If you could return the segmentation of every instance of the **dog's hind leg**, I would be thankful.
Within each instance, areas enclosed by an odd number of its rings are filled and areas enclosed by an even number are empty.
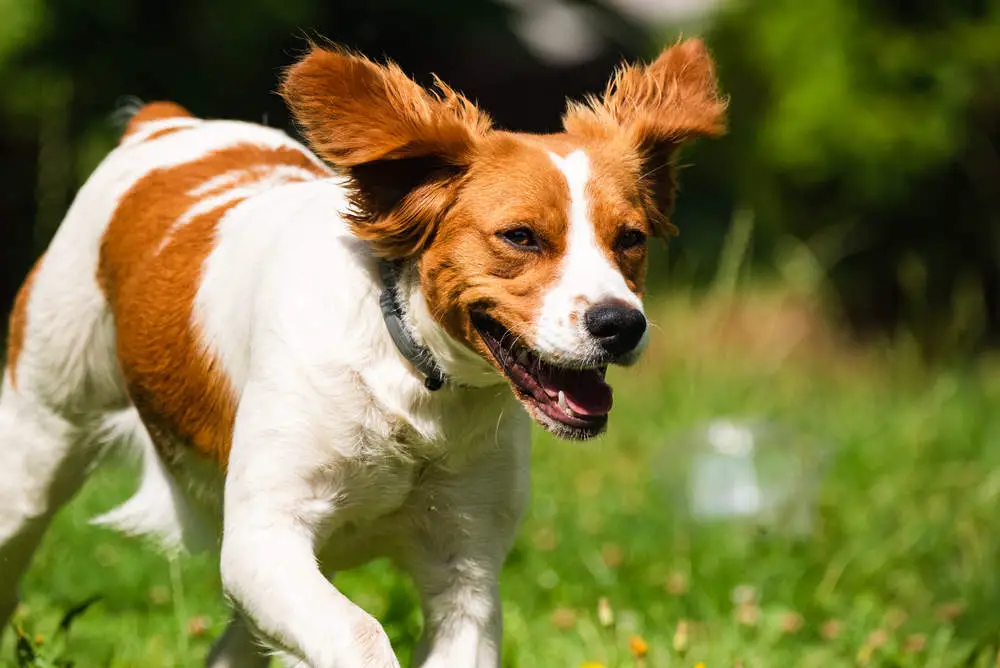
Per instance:
[[[8,384],[0,396],[0,625],[5,626],[17,603],[18,583],[55,512],[67,502],[80,487],[90,467],[88,461],[93,456],[86,448],[76,447],[81,435],[77,427],[32,398],[22,395]]]
[[[114,356],[114,338],[110,317],[94,276],[96,242],[88,245],[73,225],[60,229],[48,252],[37,264],[15,300],[8,339],[7,365],[0,394],[0,624],[5,624],[16,605],[17,585],[53,516],[78,490],[98,455],[100,425],[109,413],[129,406]]]

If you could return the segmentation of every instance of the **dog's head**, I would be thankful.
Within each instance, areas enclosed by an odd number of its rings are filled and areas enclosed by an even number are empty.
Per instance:
[[[501,372],[530,414],[547,429],[563,437],[585,438],[603,431],[613,398],[604,377],[608,364],[632,364],[649,338],[642,306],[648,239],[670,235],[675,184],[673,164],[678,147],[695,136],[721,134],[725,104],[718,96],[712,60],[700,41],[688,40],[669,47],[651,65],[622,67],[601,96],[567,107],[562,134],[533,135],[494,130],[487,114],[440,81],[432,91],[415,84],[396,65],[380,65],[348,52],[316,48],[288,71],[281,91],[313,149],[351,177],[353,210],[350,215],[353,228],[383,258],[415,261],[427,309],[442,331]]]

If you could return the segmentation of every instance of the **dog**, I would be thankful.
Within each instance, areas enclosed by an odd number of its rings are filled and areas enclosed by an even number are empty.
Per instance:
[[[676,152],[687,140],[723,133],[726,102],[719,96],[712,58],[698,39],[670,45],[652,64],[622,66],[602,95],[568,105],[559,134],[535,135],[495,129],[487,113],[438,79],[432,89],[417,85],[392,63],[380,64],[347,50],[315,45],[284,74],[280,90],[310,148],[275,129],[243,122],[198,119],[173,102],[148,103],[129,120],[120,142],[82,186],[47,250],[27,278],[13,305],[0,407],[0,623],[16,606],[19,580],[54,513],[73,496],[109,444],[124,444],[143,455],[139,490],[122,506],[95,520],[131,534],[153,536],[168,549],[218,548],[222,582],[234,613],[207,660],[213,668],[266,666],[273,652],[291,664],[323,668],[387,668],[400,665],[380,624],[331,585],[330,574],[382,556],[413,578],[421,599],[426,629],[414,656],[422,668],[498,668],[502,619],[497,580],[528,498],[531,422],[564,439],[587,439],[604,431],[613,401],[605,369],[636,362],[649,337],[642,304],[648,242],[672,234]]]

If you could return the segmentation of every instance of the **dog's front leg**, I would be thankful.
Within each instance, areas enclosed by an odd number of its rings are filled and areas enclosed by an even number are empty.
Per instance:
[[[498,569],[496,564],[481,562],[466,555],[456,557],[452,563],[427,567],[422,576],[414,574],[422,595],[425,623],[424,636],[417,650],[415,665],[421,668],[446,668],[462,666],[468,668],[499,668],[502,636],[502,614],[497,582]]]
[[[472,468],[461,475],[428,480],[422,505],[425,509],[408,541],[403,561],[421,594],[425,620],[424,636],[417,650],[415,665],[421,668],[500,668],[502,619],[498,580],[501,568],[513,541],[529,490],[528,443],[526,436],[497,446]]]
[[[337,525],[336,489],[331,488],[329,449],[318,442],[314,419],[302,397],[250,384],[244,390],[237,416],[226,482],[221,571],[225,591],[266,642],[311,668],[396,668],[400,667],[381,624],[342,594],[322,575],[314,552],[321,529]]]

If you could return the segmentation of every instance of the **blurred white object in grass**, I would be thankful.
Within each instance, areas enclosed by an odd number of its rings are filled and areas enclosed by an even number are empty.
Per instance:
[[[688,460],[686,475],[687,511],[694,522],[744,521],[774,532],[804,537],[812,532],[816,498],[824,455],[819,445],[787,428],[761,421],[717,419],[684,434],[676,443],[674,453]]]

